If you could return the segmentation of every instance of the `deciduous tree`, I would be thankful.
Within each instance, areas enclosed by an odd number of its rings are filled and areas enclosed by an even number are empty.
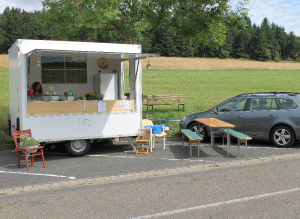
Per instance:
[[[233,10],[230,5],[230,0],[129,0],[42,0],[43,5],[46,9],[45,17],[46,19],[46,26],[49,27],[55,24],[57,25],[59,37],[64,40],[76,39],[77,36],[84,35],[91,41],[96,38],[100,30],[103,35],[120,35],[126,43],[139,43],[144,44],[148,39],[151,34],[157,33],[169,28],[175,29],[177,34],[180,34],[185,42],[205,45],[209,42],[220,44],[224,42],[227,28],[244,23],[244,17],[247,13],[247,8],[248,0],[239,1],[239,6]]]

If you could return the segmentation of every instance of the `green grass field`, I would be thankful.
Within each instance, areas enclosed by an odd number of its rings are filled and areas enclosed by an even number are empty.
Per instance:
[[[170,70],[166,71],[154,70],[143,70],[143,94],[147,95],[154,94],[183,94],[185,99],[184,102],[190,103],[185,106],[185,111],[183,112],[181,106],[179,112],[176,105],[162,106],[158,106],[154,107],[154,112],[151,116],[151,110],[147,111],[146,107],[143,105],[143,117],[150,116],[150,119],[165,118],[181,118],[185,115],[191,113],[208,109],[228,98],[242,93],[257,92],[279,91],[296,92],[300,91],[300,70],[231,70],[221,71],[185,70]],[[9,113],[8,74],[8,69],[0,69],[1,80],[0,83],[0,94],[1,98],[0,103],[0,144],[11,143],[11,139],[7,137],[7,114]],[[168,132],[171,137],[179,131],[178,127],[178,123],[168,123],[172,126],[173,130]]]
[[[258,92],[268,92],[272,91],[285,92],[300,92],[300,87],[299,83],[300,79],[300,70],[249,70],[203,71],[197,70],[163,71],[159,71],[143,70],[143,94],[147,95],[154,94],[183,94],[185,99],[184,102],[190,103],[185,106],[185,111],[178,111],[177,106],[160,106],[154,107],[154,112],[150,119],[163,118],[181,118],[185,115],[191,113],[209,109],[227,98],[243,93]],[[172,123],[171,127],[175,128],[170,132],[174,135],[179,131],[178,127],[178,123]],[[152,112],[147,110],[143,105],[143,117]]]
[[[8,136],[7,121],[7,117],[9,113],[9,84],[8,69],[6,68],[0,68],[0,78],[1,76],[0,85],[0,145],[12,143],[12,141],[10,137]]]

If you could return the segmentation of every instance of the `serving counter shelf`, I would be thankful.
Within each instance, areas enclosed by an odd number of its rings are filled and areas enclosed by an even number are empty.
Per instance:
[[[72,101],[76,100],[76,95],[68,96],[67,97],[63,95],[53,95],[55,96],[47,95],[43,95],[41,96],[29,96],[27,97],[27,101],[31,102],[32,101]]]

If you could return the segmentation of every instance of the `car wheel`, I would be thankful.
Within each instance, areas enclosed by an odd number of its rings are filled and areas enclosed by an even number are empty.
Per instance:
[[[189,125],[188,128],[189,129],[197,134],[201,137],[202,137],[203,140],[201,141],[206,141],[208,138],[207,132],[205,127],[202,126],[200,129],[199,124],[200,123],[193,123]]]
[[[90,140],[86,140],[82,139],[84,140],[75,140],[67,141],[65,144],[65,148],[68,153],[72,156],[81,156],[87,153],[89,150],[91,146],[91,144]]]
[[[274,145],[278,147],[283,148],[289,147],[294,143],[295,139],[294,133],[292,129],[287,126],[283,125],[279,125],[281,126],[277,126],[272,130],[271,139]]]

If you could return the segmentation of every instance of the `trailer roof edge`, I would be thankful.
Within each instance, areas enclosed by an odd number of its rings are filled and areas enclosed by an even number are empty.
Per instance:
[[[87,51],[69,50],[60,50],[42,49],[35,49],[25,54],[28,57],[35,53],[46,52],[54,52],[71,54],[73,53],[92,54],[98,55],[96,54],[103,55],[123,55],[122,59],[127,60],[129,59],[129,55],[130,56],[137,56],[139,57],[134,57],[134,59],[144,59],[148,57],[159,56],[161,55],[158,53],[132,53],[116,52],[112,52],[94,51]],[[128,56],[128,57],[126,57],[124,56]]]

